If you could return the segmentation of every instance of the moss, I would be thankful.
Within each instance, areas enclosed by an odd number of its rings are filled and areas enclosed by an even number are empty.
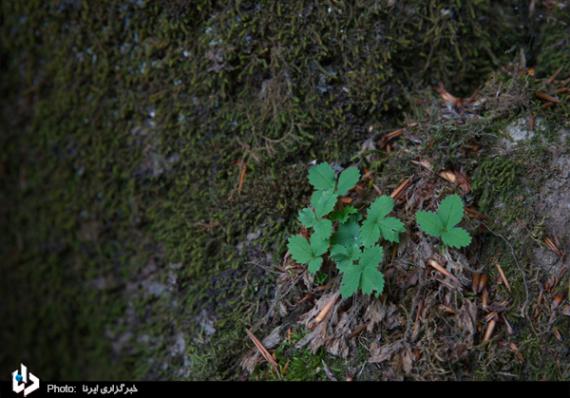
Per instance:
[[[244,327],[253,321],[270,292],[271,277],[253,264],[269,253],[280,258],[296,212],[308,193],[304,177],[308,162],[314,159],[347,163],[367,134],[370,123],[395,125],[401,121],[401,110],[409,106],[407,92],[438,80],[467,91],[508,55],[503,52],[519,39],[506,6],[498,8],[489,2],[398,2],[392,9],[372,1],[356,5],[341,0],[326,8],[315,3],[232,2],[228,4],[172,2],[165,6],[150,2],[33,2],[3,3],[2,68],[7,77],[2,82],[3,101],[1,151],[3,240],[2,291],[24,285],[4,301],[2,339],[11,349],[0,356],[0,370],[7,371],[22,358],[46,379],[231,378],[238,373],[236,357],[243,353]],[[169,266],[179,263],[177,290],[159,298],[140,294],[152,268],[157,282],[167,283]],[[216,333],[207,340],[196,318],[203,309],[214,316]],[[185,352],[173,359],[169,350],[180,329],[189,335]],[[190,376],[175,373],[183,356],[190,356]],[[241,160],[248,164],[242,189],[238,193]],[[113,348],[126,333],[132,333],[127,348]],[[249,243],[247,234],[261,229],[260,239]],[[398,184],[399,172],[387,184]],[[395,166],[395,160],[386,159],[387,168]],[[236,247],[248,241],[241,253]]]
[[[548,77],[552,75],[559,69],[558,79],[564,79],[570,77],[570,70],[568,66],[570,62],[569,36],[570,32],[570,18],[567,12],[562,9],[555,13],[550,15],[547,22],[542,25],[537,38],[537,46],[539,49],[536,64],[537,73],[539,77]]]
[[[290,338],[283,340],[275,350],[275,356],[280,368],[279,375],[266,364],[259,364],[251,377],[255,380],[270,380],[293,381],[327,381],[328,379],[323,367],[324,361],[335,378],[341,379],[342,370],[345,368],[345,364],[337,358],[332,357],[328,355],[321,349],[314,353],[307,349],[296,349],[295,345],[303,336],[303,332],[297,329],[291,333]]]
[[[516,189],[519,184],[520,175],[518,175],[520,168],[512,158],[500,156],[494,156],[480,161],[473,177],[473,190],[479,196],[478,204],[483,212],[487,212],[492,209],[491,205],[495,203],[497,197],[504,203],[512,203],[513,198],[516,193]]]

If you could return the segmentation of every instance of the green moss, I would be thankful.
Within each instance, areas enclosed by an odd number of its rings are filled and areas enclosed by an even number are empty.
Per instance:
[[[547,22],[541,26],[540,33],[538,37],[538,45],[539,51],[536,62],[537,73],[539,77],[549,77],[559,69],[558,79],[564,79],[570,76],[570,50],[568,44],[568,39],[570,32],[570,18],[567,11],[561,9],[549,18]]]
[[[280,259],[288,232],[295,227],[294,215],[309,193],[304,178],[310,160],[348,162],[374,123],[399,124],[402,110],[409,106],[407,92],[438,80],[468,91],[508,55],[503,54],[519,37],[510,27],[511,17],[489,2],[409,2],[389,8],[372,1],[355,5],[341,0],[326,8],[315,3],[237,2],[226,4],[172,2],[165,6],[150,2],[49,3],[34,1],[2,4],[2,72],[14,78],[2,80],[3,134],[1,140],[2,227],[2,292],[20,287],[4,301],[2,318],[7,320],[0,336],[10,349],[0,355],[0,369],[6,372],[22,359],[46,379],[231,378],[238,373],[236,358],[243,353],[244,327],[252,323],[271,291],[271,276],[254,265],[268,253]],[[176,273],[179,283],[173,293],[156,298],[138,292],[154,263],[156,281],[167,284],[169,266],[182,262]],[[184,354],[190,357],[190,376],[176,376],[180,362],[169,355],[172,340],[181,329],[189,336]],[[216,333],[207,339],[196,319],[203,309],[214,317]],[[128,331],[133,335],[127,347],[116,353],[112,346]],[[248,167],[241,193],[237,190],[242,159]],[[394,172],[387,186],[398,184],[405,171]],[[395,168],[395,159],[387,159],[374,169]],[[249,243],[246,235],[261,229],[259,239]],[[292,365],[301,376],[304,361]],[[306,357],[311,369],[317,361]]]
[[[492,206],[496,201],[498,197],[503,203],[512,203],[513,198],[516,193],[516,189],[519,184],[518,173],[520,167],[511,157],[494,156],[481,160],[473,176],[473,189],[479,198],[478,203],[480,208],[483,212],[487,212],[492,209]]]

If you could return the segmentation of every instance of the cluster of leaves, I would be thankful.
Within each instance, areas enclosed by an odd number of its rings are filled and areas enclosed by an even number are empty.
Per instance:
[[[325,255],[334,262],[342,277],[340,292],[343,298],[349,297],[359,290],[363,293],[381,295],[384,288],[384,277],[378,268],[383,258],[383,249],[380,245],[381,240],[398,244],[400,233],[405,232],[405,226],[398,218],[388,216],[394,210],[394,202],[391,197],[383,195],[375,199],[368,209],[364,220],[358,209],[350,205],[337,208],[338,198],[347,194],[359,181],[361,172],[355,167],[348,167],[337,177],[331,166],[325,162],[312,167],[309,171],[309,182],[315,189],[310,201],[311,206],[303,209],[299,213],[298,220],[311,233],[308,239],[301,234],[290,236],[288,244],[289,253],[296,262],[307,265],[309,273],[314,274],[322,267]],[[436,212],[420,211],[416,213],[417,222],[421,230],[429,235],[440,238],[445,245],[458,248],[466,246],[472,241],[466,230],[456,226],[462,219],[464,210],[461,198],[457,195],[452,195],[443,200]]]
[[[325,162],[312,167],[309,171],[309,182],[316,189],[311,197],[311,206],[301,210],[299,214],[299,220],[311,233],[309,240],[300,234],[290,237],[288,247],[293,259],[299,263],[308,265],[309,272],[313,274],[320,269],[325,253],[334,262],[342,275],[341,292],[342,297],[349,297],[359,290],[366,294],[375,292],[379,297],[384,287],[384,278],[378,267],[383,257],[383,249],[379,244],[380,238],[393,242],[399,242],[399,234],[405,230],[403,223],[396,218],[387,216],[395,208],[392,198],[385,196],[378,197],[368,209],[366,219],[360,224],[362,217],[357,209],[351,205],[335,210],[339,197],[347,194],[359,181],[361,172],[355,167],[346,168],[337,178],[333,169]]]

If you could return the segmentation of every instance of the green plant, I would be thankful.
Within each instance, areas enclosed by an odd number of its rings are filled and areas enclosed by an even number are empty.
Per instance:
[[[307,265],[309,273],[314,274],[321,268],[326,254],[333,261],[342,277],[340,291],[343,298],[349,297],[359,290],[363,293],[381,295],[384,288],[384,276],[378,269],[383,257],[383,248],[378,244],[382,240],[398,244],[400,233],[405,232],[405,226],[398,218],[387,216],[394,210],[394,200],[389,196],[383,195],[375,199],[368,209],[364,220],[358,209],[353,206],[337,205],[339,196],[345,195],[356,185],[360,178],[360,173],[356,167],[348,167],[337,177],[331,166],[325,162],[312,167],[309,171],[309,182],[315,189],[310,201],[311,207],[304,208],[299,212],[298,219],[310,234],[309,239],[301,234],[290,236],[288,243],[288,249],[293,259],[298,263]],[[444,199],[436,212],[418,211],[415,216],[420,229],[429,235],[440,238],[448,246],[458,248],[467,246],[471,241],[470,235],[462,228],[456,226],[463,217],[464,209],[462,199],[457,195],[451,195]]]
[[[326,252],[342,275],[341,294],[344,298],[352,296],[358,289],[367,295],[376,292],[378,297],[384,289],[384,278],[378,267],[383,257],[383,248],[377,244],[381,238],[393,242],[399,242],[399,234],[405,230],[404,225],[396,218],[386,216],[393,210],[394,204],[392,198],[385,196],[378,197],[368,209],[367,217],[360,226],[362,216],[354,206],[346,206],[335,209],[339,197],[345,195],[356,185],[360,178],[360,173],[356,167],[348,167],[337,177],[330,164],[322,163],[312,167],[309,171],[309,182],[315,190],[311,197],[311,207],[300,210],[298,220],[311,232],[310,239],[300,234],[289,237],[288,248],[293,259],[298,263],[307,265],[309,273],[314,274],[320,269]]]
[[[431,236],[440,238],[445,245],[456,248],[460,248],[468,246],[471,242],[471,237],[465,229],[456,226],[462,220],[464,213],[464,206],[461,198],[455,194],[446,197],[440,204],[436,212],[420,211],[416,212],[416,221],[422,231]]]

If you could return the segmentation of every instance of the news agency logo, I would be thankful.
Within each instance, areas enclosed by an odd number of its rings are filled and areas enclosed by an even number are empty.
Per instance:
[[[16,370],[12,373],[12,388],[15,393],[23,392],[24,397],[36,390],[39,389],[40,382],[39,378],[30,372],[28,374],[27,367],[23,364],[21,364],[20,371]],[[26,387],[26,385],[28,382],[28,377],[32,384]]]

